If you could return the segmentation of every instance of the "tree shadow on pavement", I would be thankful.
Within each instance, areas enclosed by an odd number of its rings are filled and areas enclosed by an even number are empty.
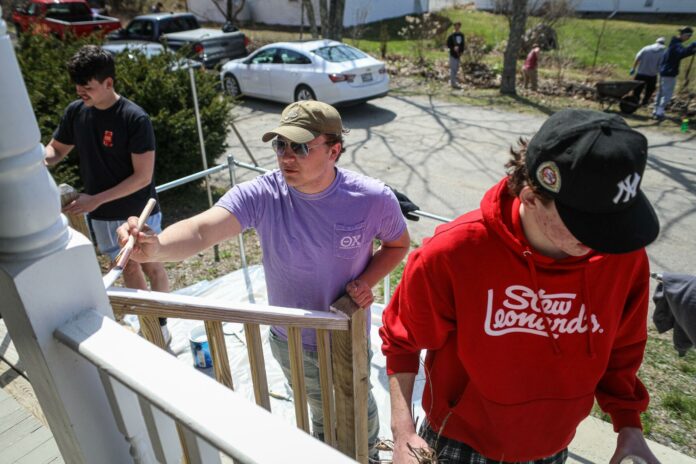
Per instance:
[[[549,107],[538,103],[518,94],[509,95],[509,97],[522,104],[533,108],[549,116],[555,113],[555,111]]]
[[[378,126],[384,125],[392,121],[396,118],[396,114],[392,111],[379,107],[369,103],[363,103],[355,105],[339,107],[337,108],[342,117],[344,126],[349,129],[367,129]]]

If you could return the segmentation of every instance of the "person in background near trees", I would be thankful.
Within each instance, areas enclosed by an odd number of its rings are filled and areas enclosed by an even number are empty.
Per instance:
[[[655,90],[657,81],[657,76],[665,48],[665,41],[664,37],[659,37],[654,44],[643,47],[637,54],[628,75],[635,75],[634,79],[645,83],[643,86],[635,90],[633,94],[638,101],[640,101],[641,93],[645,92],[642,101],[642,105],[648,105]]]
[[[684,47],[683,43],[689,40],[693,34],[693,29],[690,27],[684,27],[679,30],[679,35],[672,37],[669,45],[664,53],[659,71],[659,87],[654,111],[652,117],[660,121],[665,119],[665,111],[666,107],[670,102],[675,88],[681,60],[696,53],[696,42],[692,42],[688,47]]]
[[[162,2],[157,2],[156,4],[151,7],[151,12],[154,13],[159,13],[163,11],[164,6]]]
[[[527,89],[530,84],[533,91],[536,91],[538,87],[538,63],[540,51],[540,46],[536,43],[534,43],[525,60],[522,71],[523,75],[524,88]]]
[[[460,88],[457,77],[460,66],[460,60],[465,48],[465,36],[460,32],[461,26],[461,22],[454,22],[454,32],[447,37],[447,46],[449,50],[450,83],[452,87],[456,89]]]
[[[253,227],[257,230],[261,244],[269,304],[327,312],[331,304],[346,292],[359,307],[369,308],[373,300],[372,288],[406,256],[410,243],[408,231],[398,202],[391,190],[380,181],[335,166],[344,150],[344,131],[340,115],[331,105],[316,101],[301,101],[288,105],[282,112],[280,126],[264,134],[261,140],[271,142],[280,169],[235,186],[207,211],[166,228],[161,234],[139,233],[132,259],[141,262],[179,261]],[[305,379],[314,435],[323,439],[323,417],[315,330],[302,330]],[[272,351],[290,382],[290,363],[286,329],[278,326],[271,328],[270,341]],[[375,445],[378,439],[379,423],[377,406],[371,391],[368,397],[368,442],[371,460],[378,457]],[[122,244],[135,231],[136,217],[118,231]],[[373,239],[381,240],[380,248],[373,253]]]
[[[436,229],[435,235],[409,256],[402,280],[383,315],[382,337],[391,397],[391,422],[395,445],[394,464],[415,463],[408,447],[432,448],[442,461],[471,464],[514,463],[563,464],[578,424],[590,414],[595,399],[610,416],[619,438],[610,464],[616,464],[626,456],[638,456],[650,464],[658,463],[642,435],[640,413],[648,408],[649,394],[636,375],[641,364],[647,338],[647,314],[649,294],[649,262],[644,248],[658,236],[660,222],[640,186],[647,159],[647,139],[619,117],[594,110],[563,110],[550,117],[530,141],[521,140],[506,166],[508,175],[484,195],[480,208]],[[411,415],[412,394],[420,353],[424,348],[426,381],[423,397],[424,421],[417,435]]]
[[[149,198],[157,198],[154,180],[155,154],[155,136],[150,118],[144,110],[115,91],[115,67],[112,55],[96,45],[84,45],[67,63],[68,72],[80,98],[68,106],[51,140],[45,148],[45,164],[50,167],[61,161],[76,147],[78,153],[80,174],[86,192],[64,208],[64,212],[76,214],[87,213],[98,249],[113,260],[120,251],[116,230],[129,216],[140,215]],[[129,288],[147,289],[146,275],[153,291],[169,292],[168,278],[162,263],[137,263],[130,260],[123,271],[125,286]],[[162,216],[158,202],[147,222],[151,229],[160,230]],[[160,322],[166,343],[172,340],[163,317]]]

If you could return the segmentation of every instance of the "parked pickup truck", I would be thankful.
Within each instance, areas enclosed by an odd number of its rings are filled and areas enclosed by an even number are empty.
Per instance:
[[[25,32],[39,34],[52,35],[61,39],[69,32],[79,37],[94,33],[103,34],[119,29],[121,25],[119,19],[106,16],[93,15],[89,5],[86,0],[29,0],[13,9],[12,19],[18,34]]]
[[[107,36],[107,41],[112,42],[126,40],[139,40],[161,42],[170,49],[177,50],[186,45],[190,46],[192,54],[191,58],[201,62],[208,68],[229,60],[247,55],[248,38],[234,27],[225,27],[221,30],[208,28],[201,28],[195,16],[189,13],[158,13],[139,16],[135,18],[123,29],[113,32]]]

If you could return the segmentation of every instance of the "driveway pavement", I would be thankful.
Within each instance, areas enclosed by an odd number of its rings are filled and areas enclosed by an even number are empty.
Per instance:
[[[467,106],[420,97],[385,97],[364,105],[340,109],[345,126],[352,130],[347,137],[347,150],[339,162],[341,166],[379,178],[405,193],[424,211],[452,218],[477,207],[483,193],[503,176],[509,148],[518,138],[532,136],[545,119],[545,115],[506,112],[501,110]],[[662,133],[651,128],[641,128],[649,142],[649,161],[642,187],[656,208],[662,225],[660,237],[648,250],[654,271],[696,273],[696,137],[696,133]],[[261,167],[273,168],[276,161],[269,144],[263,144],[260,139],[264,131],[276,126],[284,105],[247,98],[234,111],[238,116],[236,125]],[[418,242],[432,234],[438,222],[423,217],[418,223],[408,222],[412,236]],[[250,162],[233,133],[229,138],[231,154],[243,161]],[[240,177],[247,180],[253,174],[245,173]]]

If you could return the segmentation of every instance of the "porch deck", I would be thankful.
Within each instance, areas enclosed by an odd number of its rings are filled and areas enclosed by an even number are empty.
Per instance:
[[[64,462],[61,456],[56,443],[48,427],[42,424],[23,406],[16,401],[14,397],[5,391],[4,386],[0,391],[0,450],[0,464],[42,464],[46,463],[56,464]],[[4,369],[3,375],[11,372]],[[3,362],[3,368],[9,366]]]
[[[0,451],[0,464],[29,463],[50,463],[55,464],[64,462],[51,432],[48,427],[40,407],[10,338],[4,323],[0,318]]]

